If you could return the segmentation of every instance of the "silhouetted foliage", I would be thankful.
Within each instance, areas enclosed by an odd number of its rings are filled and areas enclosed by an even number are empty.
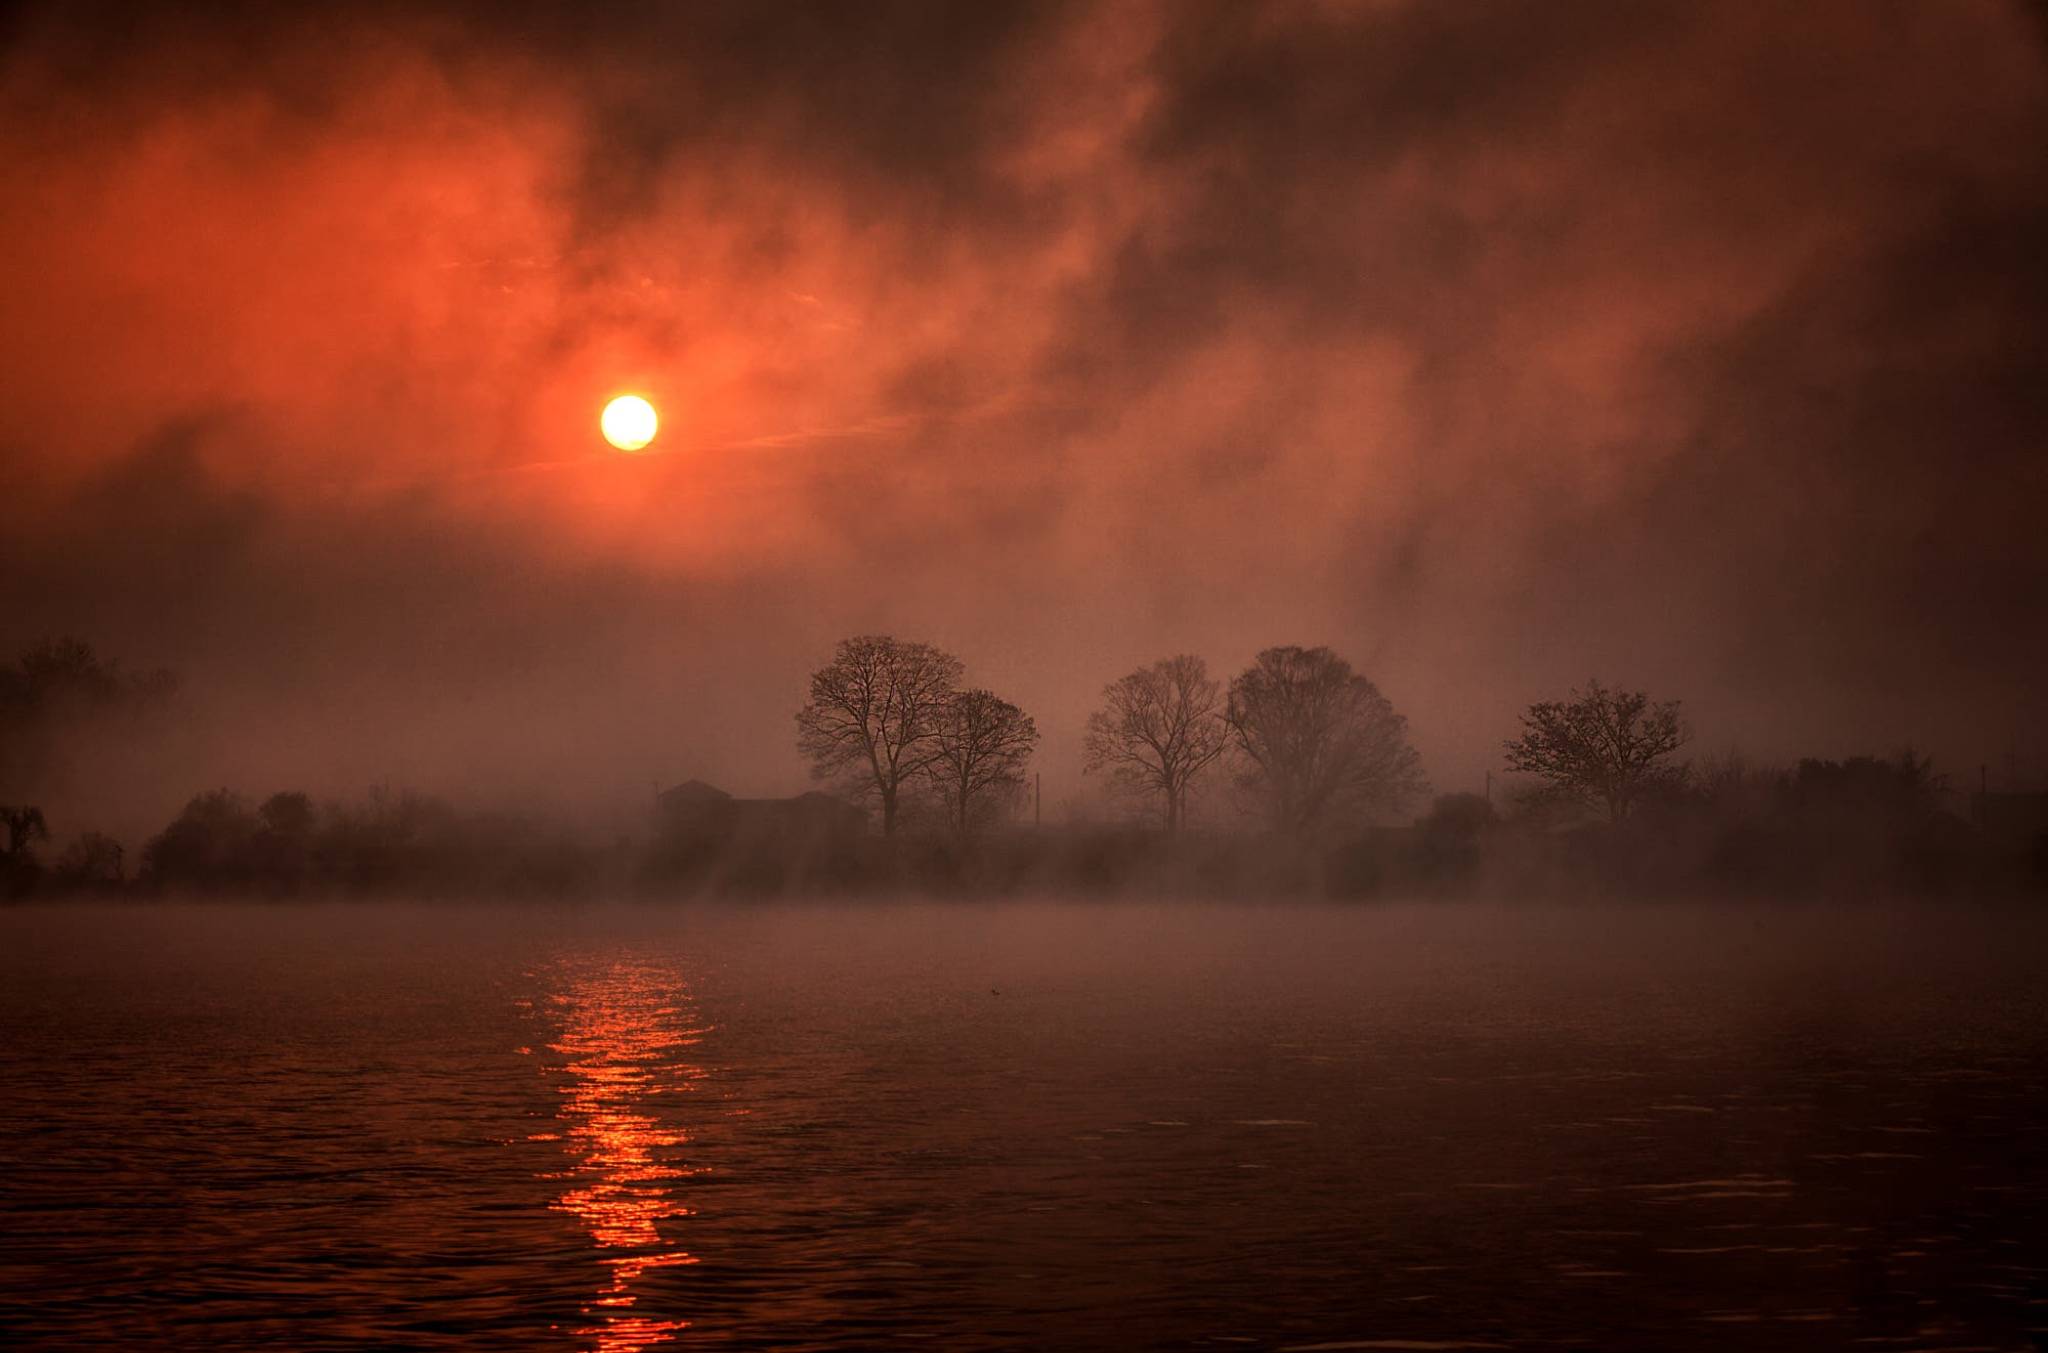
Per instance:
[[[301,792],[278,792],[267,799],[258,810],[258,815],[265,829],[285,839],[300,840],[310,839],[316,824],[316,811],[309,796]]]
[[[0,806],[0,827],[6,831],[5,854],[0,856],[0,894],[15,896],[25,893],[35,887],[41,875],[41,867],[35,853],[35,846],[48,838],[49,833],[41,809],[33,805]]]
[[[0,793],[35,794],[60,777],[62,744],[67,737],[91,723],[113,717],[143,715],[161,708],[176,689],[176,679],[163,668],[129,674],[115,660],[103,659],[84,640],[68,637],[45,641],[23,652],[14,664],[0,667]]]
[[[1084,743],[1087,773],[1109,770],[1113,784],[1125,792],[1159,799],[1165,831],[1172,836],[1185,825],[1188,794],[1196,778],[1223,753],[1226,743],[1221,686],[1207,675],[1206,665],[1200,657],[1181,654],[1133,672],[1104,687],[1104,707],[1089,717]]]
[[[1374,685],[1330,649],[1283,646],[1266,649],[1230,684],[1226,718],[1239,759],[1237,786],[1278,832],[1299,839],[1321,838],[1396,813],[1426,789],[1419,758],[1407,739],[1407,724]]]
[[[254,873],[270,891],[286,894],[297,892],[313,877],[319,864],[318,814],[310,797],[300,792],[283,792],[271,795],[257,810],[259,829],[252,842]]]
[[[253,881],[256,876],[255,840],[262,826],[239,795],[224,788],[202,794],[189,801],[178,817],[144,847],[141,875],[147,882],[195,887],[237,889]]]
[[[1524,736],[1505,743],[1509,770],[1537,775],[1557,793],[1582,804],[1604,806],[1610,822],[1620,822],[1644,799],[1682,774],[1664,761],[1689,739],[1677,701],[1652,704],[1645,693],[1609,690],[1595,680],[1583,692],[1574,690],[1568,700],[1534,703],[1523,716]]]
[[[1449,840],[1468,841],[1499,825],[1500,819],[1492,805],[1481,795],[1461,792],[1438,796],[1429,811],[1415,826],[1422,835]]]
[[[1016,706],[985,690],[958,692],[947,701],[936,722],[936,754],[926,763],[925,774],[945,808],[951,827],[962,836],[1012,807],[1023,789],[1025,770],[1040,738],[1033,720]]]
[[[809,761],[814,779],[833,782],[853,797],[879,801],[883,836],[894,835],[903,790],[924,774],[940,754],[939,727],[963,670],[960,660],[928,644],[901,641],[888,636],[865,635],[841,641],[832,661],[811,676],[808,702],[797,715],[799,752]]]
[[[318,847],[322,873],[345,890],[359,892],[390,891],[406,885],[437,887],[452,880],[448,857],[458,845],[459,822],[452,808],[440,801],[407,792],[395,793],[379,788],[360,802],[331,805],[323,823]]]
[[[25,858],[31,853],[35,844],[48,839],[48,829],[41,809],[34,806],[0,806],[0,827],[4,827],[6,834],[6,853],[12,859]]]
[[[1482,796],[1469,793],[1454,793],[1437,797],[1430,811],[1415,824],[1414,835],[1427,864],[1446,871],[1463,874],[1476,864],[1485,838],[1500,828],[1501,822],[1492,805]]]
[[[338,803],[282,791],[256,804],[225,788],[196,796],[131,859],[117,840],[93,831],[76,836],[47,870],[37,848],[51,837],[43,812],[22,794],[0,812],[0,894],[142,892],[292,896],[573,895],[634,884],[653,894],[1137,892],[1189,896],[1311,892],[1353,896],[1608,894],[1643,897],[1708,890],[1755,896],[1985,894],[2048,885],[2048,794],[1979,793],[1968,821],[1943,809],[1944,781],[1919,754],[1801,761],[1788,770],[1754,767],[1731,755],[1681,768],[1670,760],[1688,737],[1676,704],[1599,686],[1530,707],[1508,762],[1536,780],[1510,786],[1506,818],[1476,794],[1445,794],[1411,827],[1382,825],[1425,785],[1402,718],[1371,683],[1328,649],[1268,648],[1225,691],[1196,656],[1167,658],[1110,683],[1086,730],[1087,769],[1158,805],[1165,832],[1078,822],[1025,830],[1006,822],[1039,739],[1032,719],[988,690],[958,690],[961,662],[929,645],[863,635],[841,642],[797,717],[799,744],[815,773],[882,807],[884,833],[874,836],[865,810],[822,793],[743,801],[694,782],[663,792],[650,839],[594,848],[530,816],[468,812],[436,799],[382,790]],[[42,645],[0,672],[0,727],[29,740],[111,711],[153,710],[172,685],[161,673],[131,678],[75,640]],[[1262,811],[1273,832],[1189,831],[1187,805],[1201,774],[1234,752],[1237,789]],[[1604,822],[1586,823],[1585,806],[1605,807]],[[20,765],[20,741],[3,748]]]
[[[276,895],[294,894],[317,870],[314,811],[309,797],[295,793],[274,795],[253,812],[241,796],[223,788],[194,798],[164,831],[144,845],[140,878],[151,885],[231,890],[256,889]]]
[[[1941,877],[1953,873],[1970,847],[1960,839],[1970,829],[1937,808],[1941,782],[1929,762],[1908,749],[1892,759],[1861,756],[1839,761],[1804,758],[1790,774],[1782,776],[1772,811],[1758,823],[1753,819],[1739,838],[1749,853],[1737,861],[1754,876],[1759,873],[1773,885],[1836,890],[1911,886],[1920,891],[1938,887]]]
[[[125,882],[124,851],[119,842],[99,832],[86,832],[71,843],[59,857],[52,870],[52,879],[58,886],[72,890],[114,888]]]
[[[1788,806],[1801,815],[1897,822],[1912,820],[1932,810],[1943,782],[1933,771],[1931,761],[1906,748],[1893,759],[1860,756],[1841,761],[1802,759],[1784,792]]]
[[[315,806],[304,793],[277,793],[252,812],[240,796],[222,789],[197,797],[144,849],[141,882],[157,890],[244,893],[284,898],[298,894],[407,895],[565,893],[606,883],[602,858],[565,837],[511,816],[463,814],[439,800],[379,789],[357,802]]]

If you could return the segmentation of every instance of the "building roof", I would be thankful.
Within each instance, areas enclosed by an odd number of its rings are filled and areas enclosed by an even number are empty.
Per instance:
[[[691,779],[665,790],[659,791],[656,797],[659,802],[678,806],[730,802],[733,796],[716,787],[697,779]]]

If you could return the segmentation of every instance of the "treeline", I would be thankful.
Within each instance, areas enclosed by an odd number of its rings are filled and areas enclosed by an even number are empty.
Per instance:
[[[1196,788],[1222,773],[1243,812],[1277,835],[1301,842],[1318,841],[1400,813],[1428,790],[1403,717],[1366,677],[1328,648],[1269,647],[1225,687],[1198,656],[1179,654],[1109,682],[1085,733],[1086,770],[1134,805],[1148,806],[1168,837],[1181,832]],[[894,837],[920,798],[937,802],[936,818],[961,837],[1000,821],[1017,805],[1039,733],[1029,715],[987,690],[960,688],[961,660],[928,644],[869,634],[846,640],[809,682],[809,699],[797,714],[798,747],[818,781],[878,810],[881,836]]]
[[[1681,757],[1693,738],[1680,703],[1597,683],[1526,707],[1518,735],[1502,742],[1502,795],[1445,794],[1432,800],[1404,719],[1370,680],[1329,648],[1270,647],[1226,684],[1196,655],[1169,656],[1108,682],[1084,732],[1085,765],[1126,809],[1107,820],[1024,829],[1015,819],[1038,734],[1028,714],[988,691],[961,687],[961,661],[929,645],[872,635],[848,639],[813,676],[797,721],[798,745],[818,781],[875,813],[877,834],[853,841],[766,832],[715,843],[692,839],[685,869],[642,871],[657,886],[707,891],[1155,892],[1212,895],[1311,893],[1337,897],[1724,894],[1789,896],[2005,893],[2048,886],[2048,820],[1993,832],[1944,808],[1945,780],[1912,751],[1769,768]]]
[[[249,799],[224,789],[201,794],[132,855],[110,837],[86,830],[55,850],[42,811],[16,794],[0,806],[0,895],[136,892],[297,897],[395,895],[534,896],[917,892],[970,895],[1143,892],[1184,895],[1316,894],[1339,897],[1726,894],[1775,896],[1980,895],[2048,889],[2048,796],[2003,794],[1998,817],[1982,795],[1971,818],[1949,811],[1946,781],[1914,752],[1768,767],[1682,757],[1693,738],[1679,703],[1597,684],[1528,706],[1502,751],[1501,793],[1430,796],[1405,720],[1371,681],[1329,648],[1271,647],[1226,683],[1194,655],[1169,656],[1108,682],[1082,736],[1085,765],[1122,811],[1039,827],[1022,809],[1039,729],[1016,703],[963,681],[964,663],[934,646],[875,635],[847,639],[809,679],[795,742],[816,778],[841,798],[725,802],[714,811],[656,817],[628,839],[598,845],[539,818],[475,812],[406,792],[321,802],[296,791]],[[163,673],[129,677],[76,642],[40,647],[0,674],[0,731],[15,735],[9,773],[54,763],[53,721],[112,711],[132,720],[164,706],[176,685]]]
[[[965,837],[934,828],[821,843],[758,837],[725,842],[675,870],[658,834],[603,847],[529,818],[464,812],[429,797],[381,793],[325,804],[288,792],[255,803],[224,790],[199,795],[129,861],[116,841],[87,832],[45,865],[16,856],[7,878],[11,895],[243,896],[282,899],[389,896],[531,898],[917,894],[955,896],[1140,894],[1219,898],[1296,895],[1348,898],[1483,897],[1499,899],[1686,896],[1867,898],[2004,896],[2048,886],[2048,847],[2041,838],[1998,837],[1941,808],[1921,760],[1906,754],[1763,769],[1722,764],[1656,794],[1621,821],[1559,820],[1557,805],[1529,792],[1494,805],[1478,794],[1441,795],[1414,823],[1367,827],[1310,843],[1268,832],[1192,827],[1171,835],[1152,825],[1100,821],[989,829]]]
[[[279,792],[255,803],[228,789],[199,794],[131,860],[118,842],[93,831],[82,835],[47,868],[31,851],[10,851],[5,878],[13,895],[206,894],[284,899],[382,895],[514,897],[568,897],[619,881],[619,851],[604,851],[537,820],[512,815],[465,812],[435,798],[375,789],[359,800],[318,802],[302,792]]]
[[[92,889],[127,877],[121,843],[94,830],[77,834],[46,864],[41,852],[53,835],[41,805],[46,793],[66,789],[73,773],[65,753],[87,735],[118,738],[136,735],[162,716],[177,692],[177,680],[162,669],[132,671],[98,654],[85,641],[66,637],[37,644],[0,669],[0,897],[20,895],[39,886]]]
[[[1472,793],[1443,796],[1412,828],[1363,832],[1330,855],[1325,878],[1328,892],[1354,896],[1435,894],[1519,898],[1539,896],[1705,896],[1857,899],[2003,896],[2048,890],[2048,832],[1991,830],[1945,808],[1946,784],[1910,749],[1888,757],[1801,760],[1791,767],[1756,767],[1735,758],[1662,768],[1654,783],[1635,787],[1626,813],[1594,815],[1544,781],[1518,786],[1497,806]]]

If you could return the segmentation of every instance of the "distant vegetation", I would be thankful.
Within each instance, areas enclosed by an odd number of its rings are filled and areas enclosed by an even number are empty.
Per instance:
[[[1085,741],[1088,773],[1107,772],[1114,787],[1128,796],[1157,804],[1166,835],[1177,835],[1186,819],[1188,799],[1196,781],[1225,751],[1227,730],[1219,684],[1208,677],[1205,661],[1198,657],[1183,655],[1158,661],[1106,685],[1103,707],[1089,717]]]
[[[1523,715],[1524,735],[1505,744],[1508,770],[1535,775],[1553,797],[1604,810],[1609,822],[1620,823],[1635,807],[1656,795],[1684,785],[1686,771],[1668,759],[1690,739],[1676,701],[1654,704],[1641,692],[1610,691],[1595,681],[1565,700],[1537,702]]]
[[[0,801],[31,801],[63,784],[74,773],[66,753],[82,732],[96,728],[126,732],[162,714],[177,690],[176,678],[164,668],[130,672],[115,661],[103,658],[88,644],[73,637],[43,642],[23,652],[14,663],[0,667]]]
[[[869,635],[843,640],[830,663],[811,676],[808,701],[796,715],[799,748],[817,779],[831,783],[850,799],[875,804],[883,837],[894,837],[906,811],[922,800],[959,835],[992,822],[1021,796],[1024,770],[1039,738],[1033,721],[1015,706],[986,690],[959,688],[964,665],[955,657],[926,644]]]
[[[564,834],[548,832],[529,820],[497,815],[466,814],[436,799],[376,790],[358,801],[315,804],[305,793],[278,792],[254,806],[226,789],[198,795],[143,851],[139,882],[155,888],[289,897],[310,894],[371,894],[387,892],[563,895],[603,881],[600,857]]]
[[[1432,799],[1404,719],[1370,680],[1329,648],[1270,647],[1226,685],[1196,655],[1173,655],[1109,681],[1083,735],[1085,767],[1127,810],[1106,820],[1037,825],[1026,790],[1041,735],[1028,713],[993,691],[965,685],[962,661],[930,645],[871,634],[847,639],[812,677],[796,719],[797,747],[830,795],[741,801],[703,784],[678,787],[636,838],[596,844],[536,818],[474,812],[403,791],[324,801],[290,790],[254,800],[222,788],[199,794],[135,852],[100,831],[47,821],[34,791],[67,775],[66,736],[87,723],[160,718],[177,692],[167,672],[127,673],[75,639],[39,645],[0,673],[0,895],[531,896],[922,892],[979,896],[1031,891],[1237,896],[1307,892],[1337,897],[1733,894],[1744,896],[1986,895],[2048,888],[2048,795],[1978,793],[1961,815],[1943,777],[1913,751],[1761,768],[1734,758],[1681,760],[1691,737],[1679,703],[1598,684],[1529,705],[1504,750],[1501,794],[1448,793]]]
[[[1408,744],[1406,721],[1369,680],[1327,648],[1267,648],[1231,683],[1225,717],[1234,758],[1236,787],[1274,832],[1298,842],[1326,842],[1398,814],[1428,789],[1416,751]]]

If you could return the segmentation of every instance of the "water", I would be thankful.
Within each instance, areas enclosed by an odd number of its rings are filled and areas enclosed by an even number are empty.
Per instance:
[[[1045,905],[550,913],[476,908],[120,908],[0,912],[0,1342],[12,1348],[1022,1349],[2027,1349],[2048,1344],[2048,1013],[2042,992],[2043,918],[2018,912],[1070,906]]]

